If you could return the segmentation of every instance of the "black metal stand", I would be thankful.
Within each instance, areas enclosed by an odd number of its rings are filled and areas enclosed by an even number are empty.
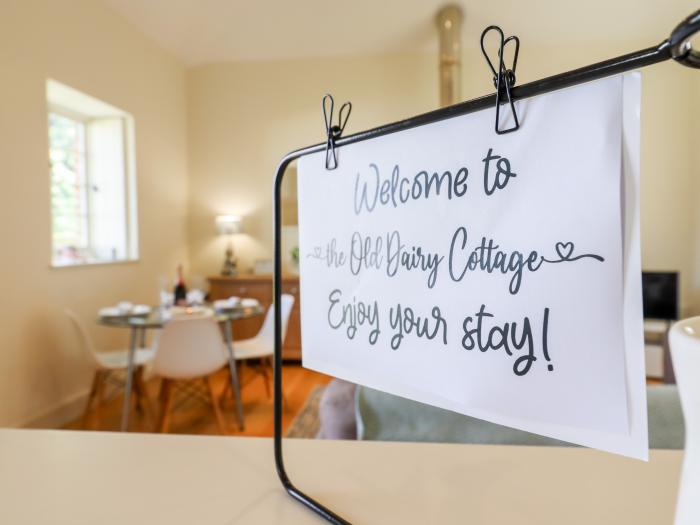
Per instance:
[[[693,50],[689,39],[700,30],[700,11],[696,11],[676,27],[669,38],[656,46],[513,88],[509,79],[496,79],[499,92],[468,101],[345,137],[341,137],[336,132],[332,138],[333,158],[335,158],[336,148],[469,113],[499,105],[503,97],[499,87],[508,88],[507,98],[509,102],[542,94],[672,59],[689,67],[700,68],[700,52]],[[281,289],[281,186],[286,169],[289,163],[303,156],[327,150],[331,141],[300,149],[286,155],[278,165],[274,183],[274,309],[275,319],[274,388],[274,455],[279,478],[286,491],[295,499],[331,523],[338,525],[351,525],[349,522],[296,488],[289,479],[284,466],[282,444],[282,374]],[[493,73],[499,77],[507,75],[502,56],[504,44],[502,40],[499,54],[499,71]]]

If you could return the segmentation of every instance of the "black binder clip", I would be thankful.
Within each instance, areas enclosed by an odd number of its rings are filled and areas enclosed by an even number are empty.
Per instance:
[[[338,164],[335,140],[340,139],[348,120],[352,106],[350,102],[345,102],[340,108],[337,125],[332,124],[334,109],[334,99],[330,94],[326,94],[322,100],[322,105],[327,138],[326,147],[326,158],[325,165],[327,170],[333,170],[337,168]]]
[[[481,50],[493,74],[493,79],[496,90],[496,113],[495,130],[497,134],[505,134],[519,129],[520,125],[511,94],[511,88],[515,85],[516,79],[515,74],[519,50],[519,38],[515,36],[504,37],[504,34],[500,27],[493,25],[488,27],[482,32],[481,39]],[[492,30],[496,30],[500,37],[498,56],[498,71],[496,70],[485,49],[485,36]],[[511,110],[514,120],[514,125],[506,130],[499,127],[500,108],[504,97],[506,98]],[[506,68],[504,60],[504,53],[506,48],[510,42],[514,42],[515,48],[514,47],[513,63],[511,68]]]

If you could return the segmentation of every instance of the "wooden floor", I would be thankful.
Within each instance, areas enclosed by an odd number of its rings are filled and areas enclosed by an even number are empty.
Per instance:
[[[272,399],[268,398],[262,377],[243,365],[239,371],[242,387],[241,391],[245,418],[245,427],[243,431],[239,431],[235,414],[235,407],[230,395],[222,405],[228,434],[261,437],[271,437],[273,433],[273,406]],[[293,420],[303,407],[311,392],[318,386],[324,385],[332,379],[322,374],[305,369],[298,365],[285,364],[283,371],[283,390],[287,404],[283,413],[283,433],[287,432]],[[219,434],[214,416],[210,406],[195,398],[186,399],[186,396],[178,396],[182,405],[173,410],[169,432],[180,434]],[[148,381],[147,385],[151,408],[150,412],[140,412],[132,407],[129,430],[133,432],[155,432],[159,408],[157,403],[160,381],[155,378]],[[93,410],[86,430],[119,431],[121,411],[123,398],[121,394],[117,394],[103,404],[98,416]],[[217,392],[222,392],[228,377],[224,371],[215,375]],[[83,429],[81,417],[63,427],[67,429]],[[648,383],[662,383],[649,378]]]
[[[242,366],[239,372],[242,386],[241,392],[245,418],[245,429],[239,432],[235,412],[235,407],[230,395],[222,405],[228,434],[233,435],[271,437],[273,433],[273,400],[267,397],[266,390],[262,377],[246,366]],[[285,433],[315,387],[326,384],[332,378],[306,369],[298,365],[283,365],[283,391],[287,402],[283,415],[283,432]],[[215,418],[210,406],[195,397],[179,395],[175,403],[170,422],[170,433],[185,434],[219,434]],[[129,430],[133,432],[154,432],[159,408],[157,404],[160,381],[154,378],[148,381],[147,386],[150,400],[151,410],[142,412],[132,409]],[[119,430],[122,403],[123,399],[122,394],[117,394],[103,404],[99,416],[93,411],[87,429],[96,430],[115,431]],[[228,375],[223,371],[215,376],[217,392],[222,392]],[[66,429],[82,429],[82,417],[66,425]]]

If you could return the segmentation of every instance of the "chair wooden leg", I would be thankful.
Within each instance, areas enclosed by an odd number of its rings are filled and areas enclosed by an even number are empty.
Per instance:
[[[102,413],[101,412],[103,404],[104,398],[105,384],[110,372],[109,370],[103,370],[100,374],[100,380],[97,386],[96,395],[96,404],[93,410],[96,427],[98,430],[100,427],[101,417]]]
[[[138,411],[145,414],[149,419],[152,418],[152,412],[150,400],[143,378],[143,367],[141,366],[136,371],[134,378],[134,388],[136,395],[136,406]]]
[[[224,421],[223,416],[221,412],[219,404],[218,399],[215,392],[214,383],[212,375],[206,376],[206,382],[208,387],[210,400],[214,414],[216,418],[219,433],[223,435],[227,435]]]
[[[133,383],[133,397],[136,411],[142,414],[143,410],[142,397],[141,387],[139,379],[140,373],[140,366],[134,370]]]
[[[272,358],[271,357],[267,358],[263,358],[259,366],[259,370],[262,376],[264,381],[267,399],[271,399],[271,386],[273,371],[273,365]],[[268,368],[269,367],[270,372],[268,375]]]
[[[220,402],[222,406],[230,394],[233,398],[233,393],[231,387],[231,374],[229,369],[226,373],[227,377],[225,382],[223,391],[219,397]]]
[[[99,385],[102,379],[102,373],[100,370],[96,370],[94,374],[92,383],[91,387],[84,411],[82,421],[82,428],[87,430],[89,417],[92,405],[97,393]]]
[[[172,389],[173,385],[171,380],[163,378],[160,393],[161,411],[159,420],[158,431],[161,433],[167,433],[169,425],[170,413],[172,405]]]

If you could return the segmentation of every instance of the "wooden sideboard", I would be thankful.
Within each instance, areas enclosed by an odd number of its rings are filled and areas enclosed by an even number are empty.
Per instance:
[[[256,298],[266,310],[272,304],[272,275],[242,274],[237,276],[212,276],[208,278],[210,289],[210,300],[225,299],[231,296]],[[301,360],[301,344],[299,298],[299,280],[297,275],[285,275],[282,279],[282,292],[294,295],[295,301],[290,317],[286,336],[283,346],[283,360]],[[263,325],[264,316],[254,318],[232,322],[234,340],[254,337]]]

